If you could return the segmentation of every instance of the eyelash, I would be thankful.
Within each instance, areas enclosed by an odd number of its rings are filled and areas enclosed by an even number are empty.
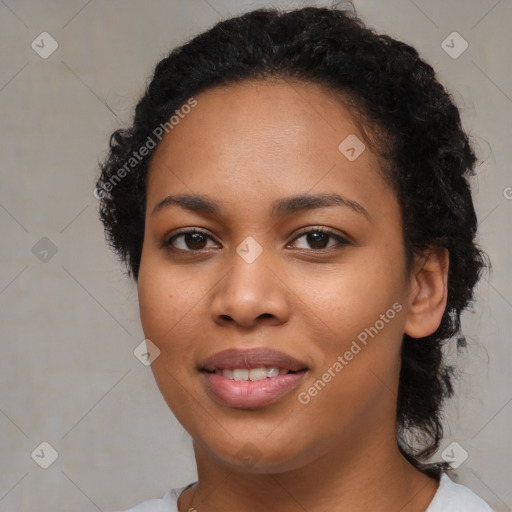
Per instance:
[[[319,233],[327,235],[331,238],[335,239],[338,243],[333,246],[321,249],[300,249],[310,252],[325,252],[337,246],[344,246],[351,245],[350,241],[340,235],[333,232],[322,227],[314,227],[316,228],[302,230],[291,242],[293,242],[311,233]],[[201,234],[208,238],[213,239],[209,234],[199,229],[195,228],[182,231],[165,240],[162,245],[163,247],[175,252],[190,253],[199,253],[208,249],[189,250],[174,248],[172,244],[177,238],[187,234]]]

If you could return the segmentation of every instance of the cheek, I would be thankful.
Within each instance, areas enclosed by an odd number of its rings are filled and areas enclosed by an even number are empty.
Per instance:
[[[145,338],[149,339],[160,349],[160,353],[150,366],[161,393],[170,408],[179,420],[187,424],[187,412],[192,407],[187,399],[188,394],[183,392],[184,383],[189,376],[190,369],[193,367],[192,352],[189,348],[194,339],[193,324],[194,306],[198,306],[198,289],[189,279],[185,279],[182,274],[156,258],[143,256],[141,263],[137,287],[138,291],[140,318]]]
[[[164,310],[168,301],[168,297],[174,294],[169,290],[167,280],[160,278],[160,274],[148,261],[143,258],[141,262],[137,287],[141,323],[146,337],[150,339],[158,345],[163,333],[172,326],[172,318],[167,317],[167,322]]]
[[[307,307],[304,311],[315,324],[322,324],[332,341],[338,339],[342,344],[355,337],[366,328],[373,326],[392,306],[396,302],[402,302],[403,286],[403,277],[400,273],[400,263],[390,257],[386,263],[383,258],[369,257],[359,255],[331,269],[320,268],[316,272],[311,270],[293,278],[293,291]],[[387,332],[391,323],[398,324],[394,321],[385,324]],[[395,317],[396,310],[392,310],[389,316]]]
[[[197,296],[198,292],[196,284],[184,275],[156,257],[142,255],[140,270],[137,287],[141,322],[145,336],[151,340],[162,349],[168,341],[182,325],[183,321],[198,300]]]
[[[216,281],[206,272],[199,272],[191,267],[173,265],[157,254],[142,255],[138,284],[138,292],[140,319],[145,337],[151,340],[160,350],[160,355],[152,365],[154,371],[158,372],[164,367],[176,375],[183,375],[193,367],[196,341],[199,337],[204,336],[204,327],[207,321],[207,294]]]
[[[385,389],[392,389],[399,369],[401,344],[404,324],[404,312],[401,267],[392,256],[386,260],[382,258],[359,258],[351,263],[334,269],[326,275],[318,273],[295,282],[301,283],[296,291],[307,306],[302,313],[307,316],[311,339],[315,339],[322,353],[322,362],[316,370],[314,378],[322,380],[326,385],[319,383],[309,396],[323,395],[317,403],[319,407],[328,402],[343,403],[346,411],[363,409],[380,396]]]

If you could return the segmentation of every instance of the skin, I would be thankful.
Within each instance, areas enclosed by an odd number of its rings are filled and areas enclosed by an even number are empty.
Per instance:
[[[416,261],[410,273],[406,272],[401,213],[396,196],[378,172],[379,162],[368,146],[356,160],[350,162],[337,148],[350,133],[364,140],[352,115],[321,86],[303,83],[254,81],[207,90],[196,96],[198,104],[162,139],[152,160],[148,177],[146,223],[138,286],[141,320],[144,333],[162,352],[151,366],[157,383],[168,406],[193,439],[199,482],[179,496],[178,510],[259,512],[268,510],[322,512],[327,510],[424,512],[438,488],[438,482],[413,468],[399,453],[395,434],[395,417],[402,336],[423,337],[437,330],[446,305],[448,252],[435,249]],[[205,357],[232,347],[239,348],[273,347],[307,363],[309,370],[299,388],[273,404],[253,410],[226,407],[209,397],[196,368]],[[396,302],[403,308],[307,405],[298,402],[298,393],[308,390],[365,329],[373,325]],[[295,212],[278,219],[270,216],[272,201],[303,193],[335,193],[362,204],[370,217],[338,205]],[[223,208],[220,215],[190,211],[173,205],[151,214],[156,204],[169,194],[207,194]],[[264,252],[250,265],[235,250],[250,235],[260,244]],[[174,249],[162,245],[181,228],[201,228],[208,237],[174,239]],[[346,245],[330,237],[310,238],[297,231],[323,227],[349,240]],[[239,457],[250,441],[258,456],[247,465]]]

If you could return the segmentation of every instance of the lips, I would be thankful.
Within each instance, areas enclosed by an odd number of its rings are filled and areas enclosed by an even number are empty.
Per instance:
[[[292,372],[297,372],[308,369],[306,363],[298,360],[287,354],[272,349],[262,348],[245,350],[231,349],[219,352],[209,357],[200,363],[199,368],[200,371],[206,371],[211,373],[217,370],[234,369],[250,369],[262,367],[275,367]]]
[[[231,349],[216,353],[203,361],[198,368],[207,393],[213,400],[222,405],[233,408],[254,409],[267,406],[282,399],[301,384],[309,369],[305,363],[296,359],[289,355],[272,349],[261,348],[257,349],[243,350]],[[255,368],[262,370],[266,368],[273,368],[271,376],[253,381],[249,380],[232,380],[227,376],[231,373],[241,373],[245,370],[251,370]],[[275,369],[279,369],[279,373],[276,375]]]

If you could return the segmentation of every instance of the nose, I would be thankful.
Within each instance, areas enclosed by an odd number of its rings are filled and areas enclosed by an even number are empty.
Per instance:
[[[212,319],[216,324],[224,326],[231,324],[236,324],[241,327],[251,328],[257,325],[281,325],[288,321],[290,313],[290,292],[284,281],[279,275],[279,268],[262,255],[250,264],[234,252],[230,262],[230,267],[215,288],[211,297],[210,310]]]

